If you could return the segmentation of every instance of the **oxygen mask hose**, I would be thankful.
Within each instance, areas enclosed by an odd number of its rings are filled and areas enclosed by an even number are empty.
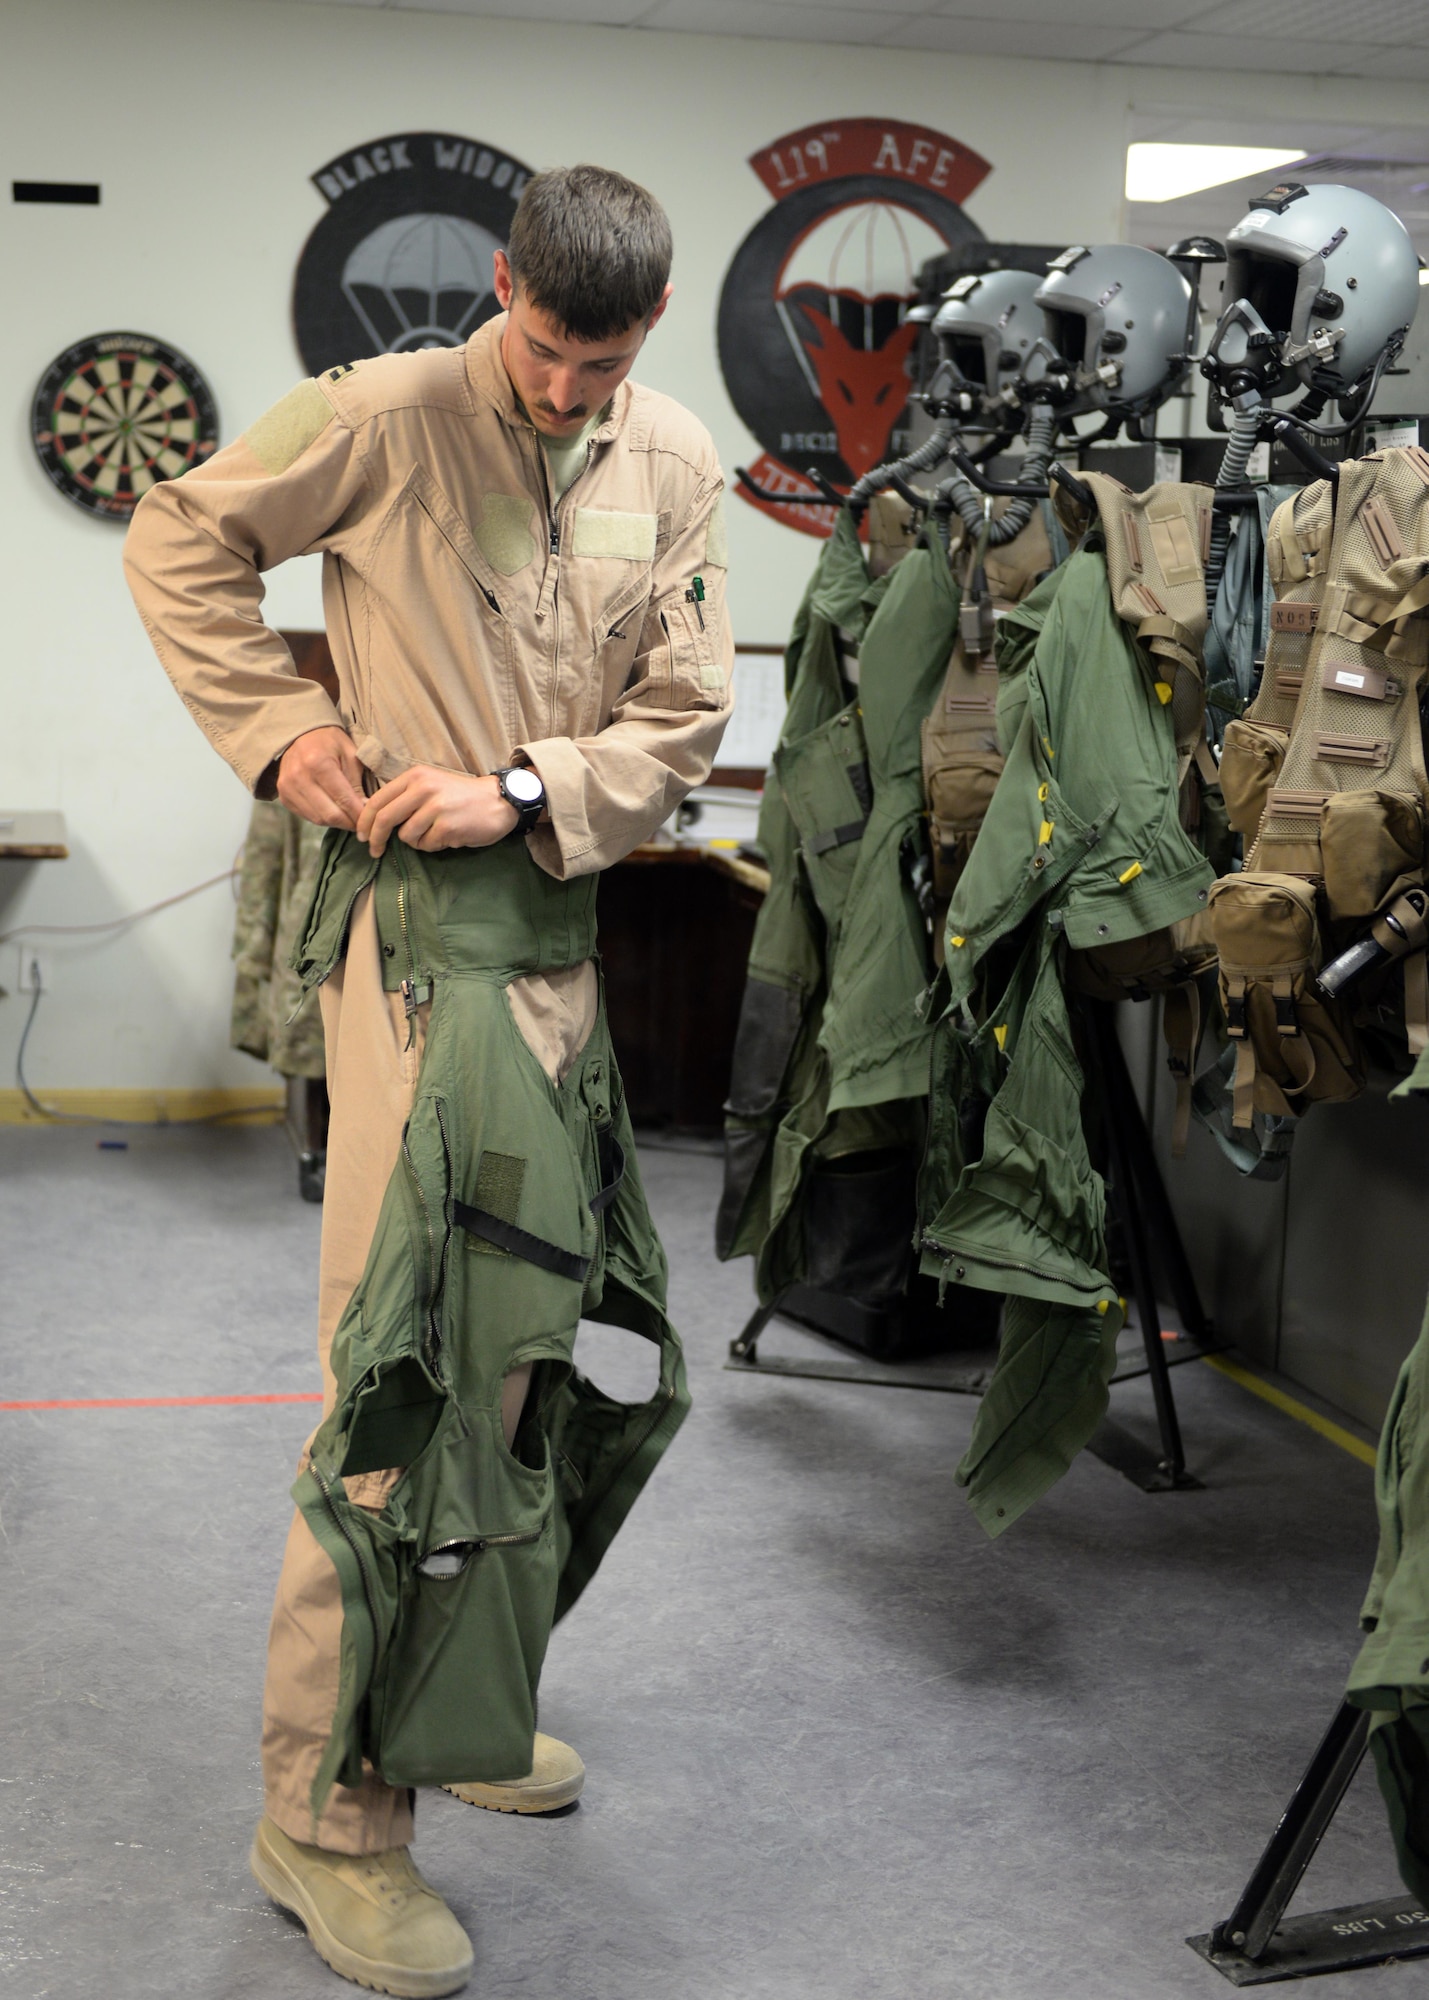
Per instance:
[[[984,499],[964,473],[958,471],[938,488],[934,502],[935,510],[946,513],[949,504],[956,507],[970,535],[978,536],[987,530],[987,547],[1000,547],[1011,541],[1026,527],[1036,503],[1031,497],[1015,498],[1003,514],[988,524],[984,516]],[[1055,417],[1047,405],[1037,405],[1029,421],[1026,448],[1018,473],[1018,484],[1043,485],[1057,433]]]
[[[945,458],[958,433],[958,422],[954,419],[943,419],[924,443],[903,459],[874,468],[856,482],[847,495],[847,504],[854,509],[864,507],[873,495],[891,485],[895,478],[908,479],[911,475],[932,469]]]
[[[1264,410],[1258,397],[1250,409],[1234,411],[1230,436],[1225,447],[1216,482],[1218,492],[1240,488],[1244,483],[1250,458],[1258,440],[1259,429]],[[1208,610],[1213,612],[1228,553],[1231,519],[1229,512],[1221,511],[1213,514],[1205,580]]]

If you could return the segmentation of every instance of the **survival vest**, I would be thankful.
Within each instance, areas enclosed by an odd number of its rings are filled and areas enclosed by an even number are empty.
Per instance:
[[[934,895],[940,919],[967,860],[1003,767],[996,717],[998,670],[993,648],[997,625],[1068,552],[1059,525],[1039,506],[1021,532],[1005,545],[991,548],[981,538],[966,539],[954,557],[961,596],[958,633],[936,703],[922,725],[923,780],[929,818]]]
[[[1402,1023],[1411,1055],[1429,1045],[1429,998],[1422,923],[1385,924],[1399,897],[1423,885],[1426,811],[1429,799],[1419,704],[1429,656],[1429,456],[1417,447],[1375,453],[1342,466],[1335,491],[1321,481],[1278,509],[1271,526],[1272,573],[1276,589],[1263,685],[1245,718],[1228,729],[1222,769],[1234,820],[1248,842],[1245,871],[1225,878],[1211,894],[1211,923],[1220,961],[1220,993],[1237,1054],[1233,1122],[1247,1128],[1256,1110],[1280,1116],[1299,1114],[1312,1102],[1350,1099],[1364,1087],[1365,1032],[1389,1010]],[[1404,961],[1397,974],[1385,967],[1339,998],[1321,992],[1316,977],[1326,962],[1368,932]]]
[[[378,862],[349,834],[329,834],[311,916],[293,960],[306,985],[320,984],[342,956],[354,899],[371,882],[388,986],[414,1006],[431,991],[431,1014],[417,1089],[363,1274],[337,1328],[331,1353],[338,1395],[292,1492],[339,1574],[344,1602],[340,1681],[332,1733],[312,1788],[316,1816],[332,1783],[361,1784],[364,1755],[389,1785],[511,1779],[531,1769],[535,1691],[552,1623],[578,1596],[688,1409],[680,1345],[665,1312],[666,1262],[648,1214],[604,1013],[562,1084],[552,1083],[518,1032],[505,990],[515,976],[580,964],[595,951],[595,876],[558,883],[538,868],[522,842],[425,855],[394,844]],[[582,1316],[631,1329],[658,1349],[660,1384],[645,1403],[616,1403],[574,1370],[572,1348]],[[507,1449],[499,1409],[505,1374],[526,1361],[535,1363],[528,1404],[512,1448]],[[348,1497],[348,1476],[404,1467],[380,1511]]]

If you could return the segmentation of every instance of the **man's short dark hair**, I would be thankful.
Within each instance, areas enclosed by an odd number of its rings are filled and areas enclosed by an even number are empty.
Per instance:
[[[513,280],[527,301],[551,318],[570,339],[587,342],[611,341],[653,314],[664,295],[673,256],[669,218],[648,191],[618,173],[587,164],[535,174],[523,191],[513,218],[507,252]]]

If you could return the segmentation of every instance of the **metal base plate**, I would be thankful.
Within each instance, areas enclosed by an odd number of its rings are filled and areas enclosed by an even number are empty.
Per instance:
[[[993,1357],[986,1357],[971,1365],[936,1374],[914,1372],[904,1367],[871,1363],[853,1363],[821,1358],[805,1360],[762,1355],[755,1360],[728,1359],[724,1364],[726,1371],[832,1381],[978,1396],[983,1394],[993,1372]]]
[[[1178,1473],[1159,1450],[1148,1446],[1109,1419],[1104,1419],[1087,1444],[1088,1451],[1147,1493],[1204,1490],[1203,1483],[1184,1470]]]
[[[1252,1961],[1233,1951],[1213,1952],[1210,1932],[1186,1939],[1187,1944],[1237,1988],[1365,1966],[1429,1954],[1429,1914],[1416,1897],[1403,1896],[1375,1902],[1341,1907],[1286,1920],[1278,1927],[1261,1959]]]

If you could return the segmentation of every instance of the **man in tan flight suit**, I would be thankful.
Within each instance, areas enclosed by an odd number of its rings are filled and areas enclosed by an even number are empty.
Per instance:
[[[146,495],[130,527],[125,560],[134,597],[161,661],[204,734],[250,788],[322,826],[348,829],[379,855],[393,836],[422,851],[485,846],[526,833],[535,861],[558,881],[606,868],[647,838],[709,770],[728,715],[732,643],[723,605],[726,559],[720,469],[707,431],[676,403],[625,379],[669,297],[669,224],[653,197],[616,174],[582,166],[535,176],[524,192],[494,279],[503,312],[458,349],[376,357],[303,383],[208,463]],[[309,1798],[336,1704],[342,1608],[334,1564],[295,1513],[271,1626],[263,1740],[266,1811],[253,1850],[258,1880],[302,1919],[322,1956],[345,1976],[396,1994],[447,1994],[465,1982],[473,1957],[462,1928],[411,1863],[412,1797],[369,1772],[360,1788],[336,1786],[316,1819]],[[321,990],[332,1111],[321,1256],[318,1342],[328,1409],[335,1395],[327,1348],[364,1265],[421,1062],[427,1009],[386,991],[370,888],[355,906],[346,956]],[[597,972],[592,962],[517,980],[507,989],[519,1029],[553,1080],[566,1074],[597,1018]],[[298,676],[284,644],[262,621],[263,570],[321,550],[325,611],[341,700]],[[584,1770],[574,1750],[538,1734],[534,1770],[524,1782],[453,1787],[472,1803],[508,1811],[549,1811],[578,1795]],[[344,1481],[350,1500],[380,1509],[396,1475],[371,1472]],[[530,1364],[507,1375],[501,1414],[509,1446],[525,1399]]]

